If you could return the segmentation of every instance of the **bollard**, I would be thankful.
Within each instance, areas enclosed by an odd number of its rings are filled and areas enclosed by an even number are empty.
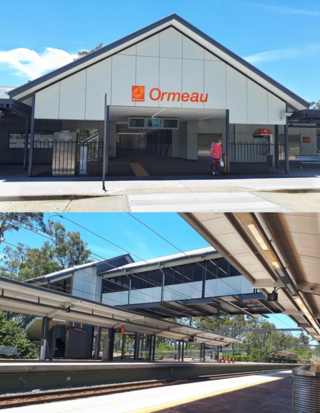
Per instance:
[[[233,360],[232,363],[236,362],[235,361],[233,356]]]

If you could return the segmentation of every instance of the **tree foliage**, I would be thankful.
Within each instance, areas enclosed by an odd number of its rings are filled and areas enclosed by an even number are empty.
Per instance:
[[[0,216],[0,243],[5,240],[4,234],[7,232],[19,231],[21,228],[21,224],[25,227],[31,227],[33,226],[41,230],[45,230],[45,225],[43,221],[44,213],[2,213]]]
[[[19,325],[16,321],[12,320],[6,321],[4,312],[0,312],[0,346],[17,347],[18,351],[21,352],[20,357],[26,359],[38,359],[38,351],[34,344],[28,339],[27,335]],[[15,356],[9,355],[3,355],[1,357],[8,358],[12,358]]]
[[[96,47],[89,51],[87,50],[82,50],[78,52],[78,57],[82,57],[87,55],[98,50],[102,48],[103,44],[103,43],[100,42]]]

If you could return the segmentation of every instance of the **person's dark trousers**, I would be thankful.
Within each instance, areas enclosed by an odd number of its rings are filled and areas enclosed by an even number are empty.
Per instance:
[[[210,168],[211,166],[212,171],[217,172],[219,172],[220,164],[220,158],[211,158],[211,163]]]

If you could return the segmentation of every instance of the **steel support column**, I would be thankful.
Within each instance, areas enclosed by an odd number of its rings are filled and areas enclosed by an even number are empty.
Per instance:
[[[156,341],[156,337],[157,336],[153,335],[153,342],[152,357],[152,361],[156,360],[155,359],[155,353]]]
[[[206,346],[204,342],[203,344],[203,362],[205,362],[206,358]]]
[[[275,168],[278,169],[279,169],[279,126],[277,125],[275,125]]]
[[[96,342],[96,359],[99,359],[100,355],[100,350],[101,334],[101,327],[98,326]]]
[[[136,331],[135,335],[134,352],[134,360],[138,360],[139,358],[139,354],[140,338],[140,333],[137,333]]]
[[[23,166],[23,171],[26,171],[27,169],[27,162],[28,144],[28,131],[29,127],[28,125],[29,121],[28,116],[26,116],[25,121],[25,134],[24,149]]]
[[[230,174],[230,134],[229,114],[229,110],[227,108],[226,113],[226,170],[227,174]]]
[[[178,341],[178,362],[180,362],[180,357],[181,351],[180,353],[181,347],[181,343],[182,342]]]
[[[105,190],[105,175],[107,174],[108,170],[108,151],[109,131],[109,107],[107,104],[107,94],[105,94],[105,98],[104,117],[104,140],[103,161],[103,190]]]
[[[32,107],[30,125],[30,143],[29,156],[28,175],[30,178],[32,175],[33,153],[34,147],[34,143],[35,121],[34,117],[35,113],[35,94],[33,94],[32,97]]]
[[[286,122],[284,126],[284,131],[285,149],[285,173],[288,174],[289,174],[289,150],[288,133],[288,119],[286,116]]]
[[[114,328],[109,328],[108,334],[109,342],[109,355],[108,359],[111,361],[113,361],[113,355],[114,343],[115,333]]]
[[[186,342],[182,341],[182,354],[181,361],[184,362],[184,349],[185,343]]]
[[[125,357],[125,348],[126,334],[123,334],[122,337],[122,345],[121,358],[124,359]]]

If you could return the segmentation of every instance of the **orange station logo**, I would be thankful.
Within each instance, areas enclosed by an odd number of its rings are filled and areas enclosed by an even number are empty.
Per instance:
[[[132,101],[135,102],[144,102],[145,100],[145,87],[143,86],[132,86]]]
[[[190,101],[191,102],[208,102],[208,93],[196,93],[198,92],[190,93],[168,92],[163,92],[158,88],[152,88],[149,93],[149,98],[153,101],[171,101],[176,102],[174,101],[180,102],[178,101],[186,102]],[[132,102],[145,102],[145,86],[132,86]]]

